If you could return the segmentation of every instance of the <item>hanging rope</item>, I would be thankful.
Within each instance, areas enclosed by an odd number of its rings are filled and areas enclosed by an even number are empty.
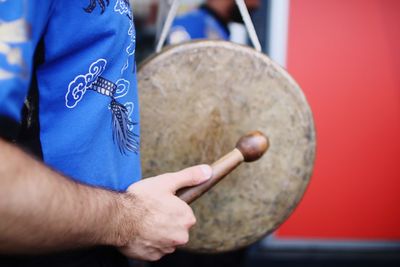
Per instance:
[[[251,41],[255,49],[260,52],[262,51],[262,48],[259,40],[253,23],[250,16],[249,12],[245,3],[244,0],[235,0],[237,5],[239,9],[247,30]]]
[[[261,52],[262,48],[255,29],[254,25],[252,21],[244,0],[234,0],[238,7],[248,33],[252,44],[257,51]],[[165,22],[159,39],[156,47],[156,51],[158,54],[161,50],[166,40],[171,27],[176,15],[181,2],[181,0],[173,0],[172,4],[170,8]]]
[[[180,5],[180,0],[174,0],[172,3],[162,30],[159,41],[158,42],[156,47],[156,51],[158,54],[161,50],[165,42],[173,22],[176,16],[178,8]]]

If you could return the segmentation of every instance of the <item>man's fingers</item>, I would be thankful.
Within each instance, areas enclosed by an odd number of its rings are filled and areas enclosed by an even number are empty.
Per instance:
[[[198,185],[206,181],[210,178],[212,174],[212,168],[208,165],[200,165],[187,168],[178,172],[168,174],[167,181],[169,187],[174,193],[178,190],[185,187]]]
[[[176,248],[174,247],[166,247],[168,248],[163,248],[161,249],[162,253],[166,254],[170,254],[174,252],[175,252]]]
[[[147,254],[144,258],[144,260],[151,261],[157,261],[161,259],[166,253],[158,252],[155,252]]]

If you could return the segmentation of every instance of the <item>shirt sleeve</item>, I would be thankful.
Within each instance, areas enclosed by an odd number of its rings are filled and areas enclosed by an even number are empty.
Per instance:
[[[44,33],[45,26],[51,10],[52,1],[46,0],[8,0],[4,1],[0,1],[0,137],[10,140],[15,138],[18,132],[21,119],[21,112],[30,84],[32,68],[32,61],[36,46],[39,40]]]

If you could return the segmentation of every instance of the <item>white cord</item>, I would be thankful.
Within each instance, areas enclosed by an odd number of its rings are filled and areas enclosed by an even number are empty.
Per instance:
[[[247,30],[251,41],[255,49],[260,52],[262,51],[262,48],[249,13],[244,0],[235,0],[238,7]],[[168,35],[173,22],[176,16],[178,8],[180,5],[181,0],[173,0],[172,4],[169,11],[161,33],[160,38],[155,49],[158,54],[161,50],[165,42]]]
[[[236,0],[236,3],[239,9],[247,30],[251,41],[256,50],[260,52],[262,51],[262,48],[256,32],[255,29],[254,25],[252,21],[244,0]]]
[[[180,5],[180,0],[174,0],[172,3],[162,30],[161,35],[156,47],[156,51],[158,54],[161,50],[165,42],[171,27],[174,19],[175,19],[179,5]]]

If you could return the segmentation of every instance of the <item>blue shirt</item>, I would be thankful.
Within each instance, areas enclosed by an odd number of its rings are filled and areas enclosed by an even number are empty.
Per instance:
[[[21,123],[27,115],[22,112],[26,96],[37,96],[30,106],[36,105],[36,119],[37,136],[43,161],[53,168],[77,181],[91,185],[119,191],[123,191],[131,184],[141,178],[140,160],[139,115],[135,62],[135,31],[132,14],[128,0],[8,0],[0,3],[0,131],[4,137],[12,139],[18,137]],[[28,120],[28,125],[33,123]]]
[[[201,7],[176,18],[173,23],[168,38],[168,44],[176,44],[194,39],[214,39],[229,40],[229,31],[226,24],[220,19],[218,15],[206,6],[205,5]]]

